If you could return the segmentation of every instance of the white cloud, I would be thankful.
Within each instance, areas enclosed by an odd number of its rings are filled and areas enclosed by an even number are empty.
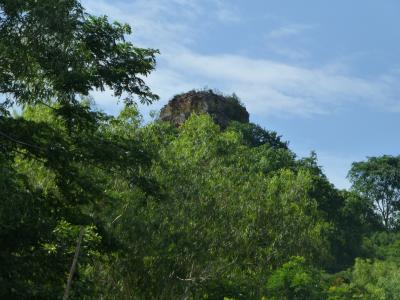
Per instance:
[[[173,0],[169,1],[155,0],[151,1],[145,0],[138,0],[130,2],[114,2],[103,0],[84,0],[83,3],[88,12],[97,15],[108,15],[112,20],[116,20],[130,24],[133,28],[133,36],[135,44],[140,46],[165,49],[190,44],[195,33],[195,29],[192,29],[189,25],[184,22],[174,22],[178,17],[182,20],[190,20],[200,13],[200,9],[193,1],[181,0]]]
[[[206,84],[216,83],[219,89],[235,92],[242,97],[250,111],[256,114],[283,113],[306,115],[328,113],[334,109],[346,104],[353,103],[361,105],[373,105],[382,109],[399,110],[399,105],[396,95],[398,90],[393,83],[395,79],[391,76],[387,75],[372,80],[368,80],[353,76],[345,75],[335,71],[332,66],[315,68],[300,67],[264,59],[256,59],[235,55],[203,55],[187,50],[167,58],[170,67],[180,73],[191,75],[183,78],[202,78]]]
[[[344,73],[342,68],[331,64],[309,67],[305,64],[301,66],[287,62],[281,62],[265,59],[257,59],[230,53],[204,55],[193,50],[199,28],[190,25],[194,18],[202,18],[208,11],[198,1],[184,0],[158,1],[139,0],[131,2],[108,2],[104,0],[87,0],[83,3],[93,13],[110,15],[110,17],[130,23],[134,28],[134,41],[145,47],[159,48],[161,52],[158,69],[149,77],[148,84],[164,99],[153,107],[157,108],[176,93],[183,92],[192,88],[201,88],[205,86],[218,89],[227,93],[235,92],[242,98],[251,114],[262,116],[269,114],[277,114],[309,116],[315,114],[327,114],[350,103],[361,105],[371,105],[377,108],[400,112],[400,105],[396,95],[400,94],[396,83],[400,77],[398,73],[388,74],[372,79],[366,79]],[[313,27],[309,25],[293,24],[275,29],[268,34],[269,38],[276,39],[297,35]],[[208,0],[207,3],[223,14],[225,7],[220,0]],[[214,22],[224,22],[221,17],[215,16]]]
[[[294,61],[303,61],[309,58],[310,54],[304,46],[300,47],[295,44],[304,44],[305,41],[307,41],[307,37],[306,32],[311,30],[315,28],[315,25],[305,24],[289,24],[284,26],[278,27],[270,31],[265,35],[266,39],[266,46],[269,50],[283,58],[288,59]]]
[[[276,39],[292,37],[300,34],[307,30],[314,28],[314,26],[305,24],[290,24],[288,25],[282,26],[272,30],[267,34],[267,37],[271,39]]]
[[[289,59],[293,61],[306,61],[304,60],[310,57],[310,53],[306,50],[292,47],[288,47],[287,45],[278,44],[274,43],[268,43],[267,45],[268,49],[282,57]]]
[[[160,108],[175,94],[207,86],[228,93],[234,92],[242,98],[251,116],[257,116],[258,121],[269,114],[292,115],[307,117],[317,114],[329,114],[352,104],[359,106],[370,106],[382,110],[400,112],[400,103],[397,97],[400,93],[399,81],[400,71],[396,70],[368,79],[352,75],[352,64],[348,59],[344,62],[335,58],[323,64],[310,66],[305,60],[310,57],[306,49],[293,47],[292,39],[302,40],[304,34],[316,26],[301,24],[291,24],[274,29],[259,38],[268,40],[269,49],[286,58],[285,62],[268,59],[259,59],[249,56],[237,55],[238,51],[233,52],[204,54],[196,51],[196,43],[200,34],[212,34],[212,32],[201,32],[199,25],[212,20],[214,26],[233,22],[237,24],[243,20],[238,10],[221,0],[138,0],[126,1],[96,0],[82,0],[91,13],[108,15],[112,19],[129,23],[134,28],[133,41],[136,45],[160,49],[161,54],[158,58],[158,68],[146,80],[153,90],[161,96],[161,100],[150,106],[140,106],[142,113],[146,116],[150,110]],[[328,177],[340,188],[349,188],[349,183],[345,178],[352,162],[361,158],[341,156],[316,149],[318,154],[320,164],[324,166]],[[100,107],[110,113],[116,113],[119,109],[110,93],[95,92],[93,95]],[[276,22],[281,22],[272,16],[266,16]],[[213,26],[207,26],[208,31]],[[300,148],[305,145],[296,145]]]

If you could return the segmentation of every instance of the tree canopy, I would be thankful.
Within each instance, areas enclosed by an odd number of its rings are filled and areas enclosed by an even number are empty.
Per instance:
[[[152,93],[141,77],[149,74],[154,68],[156,50],[135,47],[129,42],[125,41],[125,34],[132,33],[129,25],[116,22],[110,23],[105,16],[97,17],[86,13],[78,0],[39,0],[18,1],[10,0],[1,0],[0,5],[0,93],[5,95],[7,100],[3,104],[3,108],[13,104],[35,104],[41,102],[48,104],[55,101],[65,105],[74,103],[77,95],[87,95],[92,90],[96,89],[103,90],[107,88],[112,90],[117,97],[126,97],[126,102],[131,103],[135,94],[143,102],[147,103],[157,99],[156,95]]]
[[[349,177],[353,184],[353,188],[364,197],[369,200],[370,203],[378,213],[385,228],[389,230],[398,227],[398,214],[400,207],[400,156],[391,156],[385,155],[380,157],[370,157],[366,162],[354,162],[349,173]]]
[[[94,110],[85,98],[93,90],[112,89],[117,97],[124,97],[127,104],[133,105],[134,96],[147,103],[157,99],[142,79],[155,67],[155,50],[138,48],[125,41],[124,35],[130,33],[130,26],[115,22],[110,24],[106,18],[88,15],[78,1],[71,0],[49,1],[5,1],[0,1],[0,96],[2,100],[0,116],[0,149],[1,181],[0,236],[2,247],[0,258],[2,267],[0,272],[1,298],[10,299],[35,298],[52,299],[61,294],[73,250],[77,226],[85,226],[84,254],[80,261],[82,265],[102,248],[108,247],[101,237],[100,232],[103,226],[95,214],[96,206],[111,199],[103,189],[104,180],[96,175],[103,169],[136,182],[140,175],[139,168],[145,167],[147,159],[137,141],[131,140],[117,132],[110,132],[107,127],[113,119],[101,112]],[[23,113],[12,115],[11,110],[17,106]],[[129,168],[120,168],[129,163]],[[82,287],[82,291],[90,287]]]

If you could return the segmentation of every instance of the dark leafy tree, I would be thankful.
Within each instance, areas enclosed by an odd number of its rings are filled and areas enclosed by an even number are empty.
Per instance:
[[[329,181],[318,164],[316,152],[312,152],[310,156],[297,161],[297,168],[308,170],[312,176],[313,182],[310,196],[316,200],[318,204],[318,209],[322,218],[331,224],[330,228],[325,234],[330,241],[332,260],[325,268],[330,271],[338,271],[350,266],[354,263],[354,259],[362,254],[362,241],[366,234],[380,228],[374,213],[372,205],[364,201],[364,199],[354,192],[340,191],[333,186]]]
[[[289,261],[285,263],[272,274],[268,279],[266,287],[267,287],[267,293],[270,297],[267,299],[276,300],[280,299],[283,300],[311,299],[319,300],[325,298],[324,291],[324,283],[322,279],[322,275],[320,271],[312,267],[306,263],[303,257],[292,257]]]
[[[109,246],[111,240],[107,238],[106,227],[97,216],[97,211],[114,197],[103,188],[104,180],[102,172],[123,178],[129,178],[131,186],[145,186],[139,171],[146,165],[147,157],[137,139],[129,140],[119,132],[105,130],[114,119],[92,109],[88,102],[83,100],[91,91],[109,89],[132,106],[136,96],[142,103],[149,103],[157,99],[142,79],[154,69],[156,50],[137,48],[125,40],[125,35],[130,33],[130,27],[124,24],[108,22],[107,17],[97,17],[87,14],[77,0],[26,0],[0,0],[0,7],[0,159],[0,242],[2,246],[0,257],[0,299],[55,299],[62,295],[80,226],[85,228],[79,264],[71,297],[82,298],[89,293],[93,296],[92,284],[88,282],[87,269],[100,252]],[[22,110],[22,115],[11,115],[10,110],[17,106]]]
[[[103,90],[108,87],[119,97],[125,96],[128,103],[132,103],[134,94],[138,96],[142,102],[149,103],[157,98],[144,83],[142,76],[146,76],[154,67],[156,50],[139,48],[135,47],[124,39],[124,34],[130,34],[131,30],[128,25],[115,22],[110,24],[106,17],[96,17],[87,14],[77,0],[61,0],[57,1],[49,0],[29,0],[25,1],[1,0],[0,7],[0,93],[7,96],[3,108],[15,103],[20,105],[44,102],[48,104],[55,101],[65,104],[73,105],[77,94],[86,95],[93,89]]]
[[[366,161],[353,163],[348,175],[353,185],[352,188],[373,205],[375,210],[380,217],[382,223],[387,230],[392,230],[398,227],[398,214],[400,207],[400,156],[393,156],[386,155],[379,157],[371,157]]]
[[[251,123],[245,123],[233,122],[230,124],[230,128],[237,131],[240,131],[243,135],[245,142],[250,146],[256,147],[262,145],[266,144],[277,149],[280,148],[284,149],[288,149],[288,142],[282,141],[281,137],[276,132],[272,131],[268,131],[264,129],[258,125]]]

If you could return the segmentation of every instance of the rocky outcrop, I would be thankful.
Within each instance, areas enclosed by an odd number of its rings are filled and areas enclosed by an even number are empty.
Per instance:
[[[207,91],[192,91],[182,94],[176,96],[171,99],[168,104],[164,106],[161,110],[159,118],[164,121],[168,121],[178,126],[184,123],[192,113],[200,114],[205,113],[211,115],[215,122],[225,129],[230,121],[236,121],[244,123],[249,123],[249,115],[247,111],[235,95],[231,96],[224,96],[217,94],[211,90]]]

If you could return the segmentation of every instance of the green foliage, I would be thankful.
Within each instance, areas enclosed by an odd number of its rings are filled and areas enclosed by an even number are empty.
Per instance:
[[[348,283],[342,282],[337,286],[335,285],[330,287],[329,292],[329,300],[350,299],[359,299],[374,300],[378,299],[387,300],[395,300],[400,299],[400,288],[399,284],[400,276],[399,266],[398,262],[390,261],[374,261],[357,259],[351,274],[351,281]]]
[[[127,103],[132,103],[133,96],[137,95],[142,102],[150,102],[158,98],[151,92],[139,75],[146,76],[154,69],[156,50],[138,48],[125,41],[124,36],[132,31],[128,25],[115,22],[111,24],[106,17],[97,17],[86,14],[78,0],[44,0],[38,1],[30,0],[26,1],[2,0],[0,6],[0,94],[7,96],[6,105],[44,102],[49,103],[55,101],[65,104],[73,104],[76,94],[87,95],[89,91],[96,89],[103,90],[107,88],[113,90],[116,96],[120,97],[125,93]]]
[[[131,287],[131,293],[146,298],[173,298],[179,295],[197,298],[213,298],[232,297],[240,299],[257,299],[262,296],[264,278],[293,255],[302,255],[317,263],[327,259],[327,244],[321,233],[327,225],[319,218],[315,200],[309,197],[311,182],[308,172],[301,171],[297,174],[286,168],[294,165],[292,153],[285,149],[276,149],[267,144],[256,147],[247,146],[240,131],[229,130],[223,131],[213,123],[210,116],[192,116],[180,129],[166,129],[163,124],[153,124],[143,129],[143,136],[152,141],[164,141],[158,147],[158,158],[154,157],[150,175],[163,190],[157,197],[150,197],[135,195],[136,199],[129,199],[129,205],[116,224],[127,248],[125,256],[121,256],[120,269],[123,274],[122,285]]]
[[[384,232],[377,232],[369,236],[364,238],[363,245],[364,256],[371,258],[376,258],[382,260],[386,260],[388,259],[393,260],[400,261],[400,233]]]
[[[348,175],[353,184],[353,189],[373,205],[376,211],[380,217],[381,221],[387,230],[395,229],[398,225],[398,214],[400,202],[400,156],[397,157],[385,155],[380,157],[370,157],[366,162],[357,162],[353,163]]]
[[[50,299],[59,298],[63,291],[77,238],[77,228],[84,225],[86,233],[82,243],[82,250],[74,280],[75,285],[71,297],[80,298],[93,293],[90,270],[95,261],[101,261],[112,249],[111,240],[112,232],[107,231],[107,222],[101,218],[103,211],[102,205],[111,201],[114,195],[104,188],[110,174],[123,178],[133,187],[142,186],[145,190],[147,183],[141,175],[149,161],[138,141],[130,139],[126,132],[110,131],[111,123],[124,122],[133,127],[138,115],[133,115],[131,119],[117,120],[93,109],[83,96],[95,89],[112,89],[117,97],[126,96],[126,103],[132,105],[134,96],[147,103],[157,99],[141,79],[154,69],[156,50],[136,48],[124,39],[124,35],[130,33],[130,26],[117,23],[109,23],[106,17],[95,17],[87,14],[77,0],[60,1],[16,1],[0,0],[0,97],[6,100],[1,104],[0,113],[0,240],[2,247],[0,255],[0,299]],[[9,112],[17,104],[22,110],[22,115],[11,116]]]
[[[323,173],[321,168],[318,164],[316,153],[312,152],[310,156],[297,161],[297,168],[308,171],[312,179],[311,196],[316,199],[319,213],[330,225],[330,229],[324,233],[330,244],[330,252],[332,255],[331,259],[324,267],[331,272],[337,272],[352,265],[356,256],[362,255],[362,245],[363,237],[369,232],[376,229],[375,226],[376,223],[372,209],[364,200],[355,193],[344,191],[339,191],[331,184]]]
[[[350,243],[349,249],[358,249],[368,218],[356,195],[336,192],[323,175],[313,159],[298,162],[288,149],[268,143],[249,145],[240,127],[231,127],[223,131],[206,115],[192,117],[179,129],[160,121],[141,127],[141,118],[134,106],[128,107],[117,117],[110,117],[91,110],[89,104],[82,104],[82,115],[93,121],[88,123],[83,119],[72,124],[57,114],[57,109],[26,107],[22,120],[43,126],[41,138],[59,139],[57,146],[50,149],[63,149],[65,162],[60,168],[21,153],[15,154],[15,167],[28,184],[39,187],[44,195],[57,199],[57,211],[45,234],[48,238],[37,243],[44,260],[54,259],[59,265],[59,271],[45,271],[58,279],[48,279],[54,286],[46,295],[43,283],[36,283],[42,299],[61,292],[76,236],[77,224],[86,224],[93,234],[85,239],[83,254],[75,280],[74,297],[89,295],[106,295],[119,298],[170,298],[183,297],[212,299],[226,297],[238,299],[258,299],[266,294],[265,282],[277,274],[294,255],[304,257],[308,263],[296,261],[305,271],[300,275],[294,294],[323,295],[320,287],[307,287],[319,268],[342,260],[333,249],[341,249]],[[334,248],[331,232],[343,234],[345,241]],[[71,201],[78,194],[85,195],[85,201]],[[281,287],[269,292],[277,298]],[[69,178],[67,182],[57,182],[59,178]],[[349,223],[353,231],[345,230]],[[74,176],[68,177],[69,169]],[[57,281],[59,289],[54,288]]]
[[[301,257],[292,257],[290,261],[289,261],[273,272],[273,274],[268,278],[267,289],[269,297],[267,298],[272,300],[277,299],[282,300],[287,299],[291,300],[300,299],[304,299],[317,300],[324,299],[324,288],[321,273],[317,270],[305,263],[305,259]]]
[[[246,123],[232,122],[229,128],[236,131],[240,131],[242,133],[244,141],[250,146],[258,147],[264,144],[267,144],[272,147],[277,148],[288,149],[288,143],[281,141],[281,137],[275,132],[268,131],[263,129],[259,126],[252,123]]]
[[[326,179],[315,154],[299,160],[277,133],[265,130],[257,125],[232,122],[223,130],[207,115],[193,115],[179,128],[157,120],[144,126],[133,97],[147,104],[157,99],[142,79],[154,69],[156,50],[138,48],[125,41],[125,35],[131,32],[130,26],[87,14],[77,0],[0,0],[0,96],[5,100],[0,106],[0,299],[58,299],[63,292],[80,228],[84,229],[83,241],[70,295],[74,299],[365,299],[399,299],[400,263],[398,220],[400,158],[390,156],[374,157],[365,162],[354,163],[348,175],[353,183],[353,191],[339,191]],[[126,97],[126,107],[115,118],[97,110],[87,94],[96,89],[112,89],[117,97]],[[225,100],[246,112],[235,94]],[[11,115],[8,110],[20,106],[20,113]]]
[[[1,223],[0,234],[4,251],[0,261],[4,267],[1,276],[4,298],[36,297],[41,299],[52,298],[61,293],[72,258],[78,232],[78,224],[86,226],[79,266],[75,279],[77,286],[82,282],[82,289],[76,288],[74,296],[79,297],[89,292],[91,283],[81,276],[94,261],[99,260],[100,253],[106,254],[112,247],[109,240],[103,240],[101,236],[110,238],[111,232],[105,233],[105,220],[101,218],[105,204],[110,202],[117,194],[104,188],[111,175],[119,177],[129,185],[147,187],[140,170],[144,170],[148,162],[141,146],[124,130],[120,130],[122,122],[124,128],[137,126],[137,115],[132,108],[128,108],[119,118],[108,117],[91,110],[83,103],[81,119],[70,126],[66,120],[57,114],[57,108],[26,107],[22,117],[15,119],[4,120],[4,126],[11,126],[29,124],[17,139],[27,141],[16,152],[9,152],[7,160],[3,157],[4,178],[1,187],[2,202],[0,215]],[[15,240],[15,235],[20,236],[17,244]],[[125,168],[127,162],[131,167]],[[28,268],[33,272],[25,272]],[[33,150],[31,144],[36,146]],[[10,141],[10,147],[14,146]]]

